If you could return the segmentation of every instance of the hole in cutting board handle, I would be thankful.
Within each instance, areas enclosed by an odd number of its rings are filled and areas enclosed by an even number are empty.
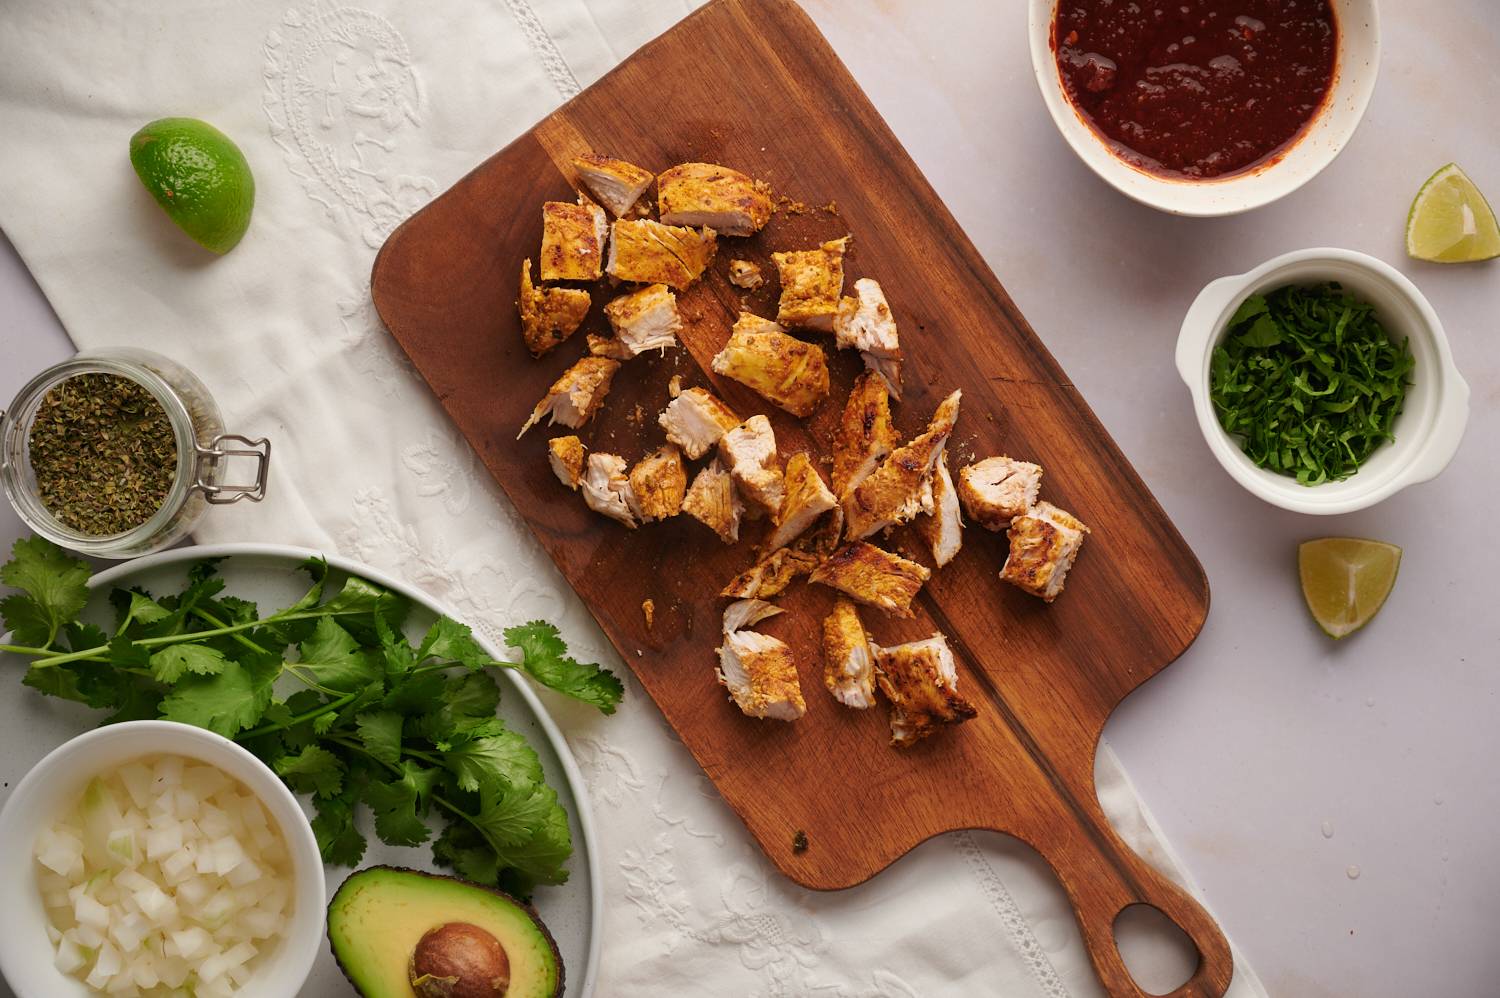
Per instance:
[[[1201,959],[1198,949],[1189,936],[1159,909],[1145,902],[1126,906],[1116,917],[1113,927],[1114,941],[1123,962],[1138,986],[1150,995],[1168,995],[1176,991],[1192,977]]]

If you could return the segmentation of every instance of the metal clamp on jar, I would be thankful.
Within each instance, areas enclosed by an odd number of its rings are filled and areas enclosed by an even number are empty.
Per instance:
[[[0,418],[0,480],[13,507],[32,530],[57,544],[91,556],[118,559],[140,556],[169,546],[190,532],[210,505],[230,504],[245,499],[259,503],[266,495],[271,444],[267,439],[226,433],[218,407],[202,382],[183,365],[147,350],[116,348],[82,353],[41,373],[24,386]],[[110,375],[128,380],[144,389],[164,410],[176,448],[171,483],[158,508],[139,524],[109,533],[89,533],[70,525],[45,503],[32,457],[32,436],[45,403],[55,388],[82,375]],[[254,471],[238,482],[227,481],[232,461],[254,460]]]

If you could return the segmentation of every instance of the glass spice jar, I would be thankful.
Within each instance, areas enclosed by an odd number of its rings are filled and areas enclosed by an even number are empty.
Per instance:
[[[243,499],[260,502],[265,496],[270,454],[270,441],[225,433],[220,411],[203,383],[184,366],[158,354],[131,348],[111,348],[83,353],[45,370],[25,385],[0,417],[0,485],[24,522],[35,532],[61,546],[91,556],[114,559],[132,558],[170,546],[191,531],[210,505],[233,503]],[[115,375],[143,387],[164,409],[176,446],[176,467],[162,504],[140,524],[113,534],[89,534],[67,524],[45,505],[31,458],[31,437],[40,411],[52,390],[69,379],[88,374]],[[254,460],[254,471],[246,485],[226,482],[231,459]]]

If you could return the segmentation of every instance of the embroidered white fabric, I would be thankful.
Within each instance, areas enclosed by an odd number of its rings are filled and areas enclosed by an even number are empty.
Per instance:
[[[217,511],[202,524],[199,541],[267,540],[332,549],[401,575],[453,605],[493,637],[508,623],[542,616],[558,621],[576,650],[629,674],[383,330],[369,301],[368,275],[376,249],[399,221],[691,8],[687,0],[426,0],[356,0],[358,7],[303,0],[166,0],[146,5],[100,0],[8,0],[0,40],[0,221],[80,347],[132,343],[174,355],[206,380],[224,408],[231,430],[275,439],[269,501]],[[931,841],[864,886],[830,895],[802,891],[773,872],[637,685],[627,679],[627,701],[612,719],[547,696],[587,777],[602,830],[606,908],[600,993],[848,998],[997,995],[1013,998],[1079,998],[1100,994],[1061,891],[1031,850],[999,835],[955,834]],[[172,113],[207,117],[237,140],[253,166],[258,186],[254,221],[241,246],[216,260],[189,244],[140,191],[125,158],[128,137],[143,122]],[[1127,838],[1177,878],[1183,876],[1107,748],[1098,763],[1101,798]],[[1241,959],[1233,995],[1264,994]]]

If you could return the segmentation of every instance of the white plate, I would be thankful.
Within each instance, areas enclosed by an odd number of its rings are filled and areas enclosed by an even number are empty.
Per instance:
[[[592,995],[601,939],[602,884],[599,873],[592,818],[584,784],[563,737],[523,678],[507,670],[495,670],[503,694],[498,713],[509,726],[525,735],[537,751],[549,781],[569,815],[574,847],[566,885],[539,888],[533,901],[556,940],[565,966],[567,997],[586,998]],[[218,566],[229,593],[255,602],[265,611],[290,604],[306,591],[308,578],[296,565],[319,552],[287,546],[260,544],[231,544],[176,549],[109,568],[90,581],[96,593],[86,614],[101,621],[109,615],[103,599],[112,587],[138,585],[163,595],[181,588],[187,567],[203,558],[229,558]],[[106,713],[40,694],[20,685],[21,665],[14,656],[0,656],[0,703],[0,805],[27,771],[56,745],[94,726]],[[415,639],[438,615],[459,616],[426,594],[349,558],[326,555],[332,569],[362,577],[408,597],[414,605],[406,629]],[[384,845],[375,838],[367,817],[360,825],[370,843],[361,865],[388,864],[433,871],[430,847],[401,848]],[[325,945],[299,998],[326,998],[353,993]],[[330,898],[350,869],[331,867],[326,869]],[[508,657],[476,631],[474,636],[493,658]],[[0,994],[11,994],[0,981]]]

